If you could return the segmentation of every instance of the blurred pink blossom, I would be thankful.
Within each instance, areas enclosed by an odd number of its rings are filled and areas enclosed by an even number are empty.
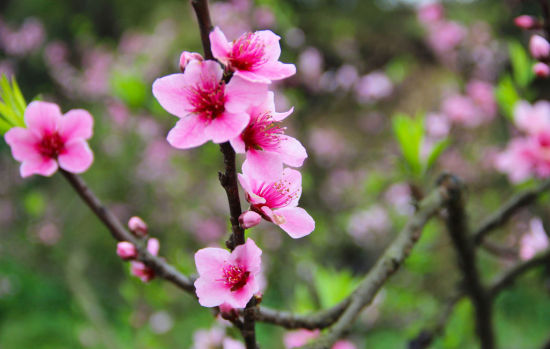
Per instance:
[[[356,85],[355,89],[357,100],[361,103],[372,103],[389,96],[393,91],[393,84],[386,74],[381,71],[374,71],[360,78]]]
[[[355,66],[349,64],[345,64],[338,69],[336,73],[335,79],[339,87],[345,90],[349,90],[358,80],[359,77],[357,69]]]
[[[541,62],[537,62],[533,67],[533,71],[536,75],[537,76],[541,78],[546,78],[550,76],[550,66],[549,66],[546,64]]]
[[[412,204],[413,200],[411,194],[410,186],[406,183],[397,183],[392,185],[388,188],[384,194],[384,199],[395,208],[398,213],[405,215],[409,215],[414,212],[414,208]]]
[[[318,330],[310,330],[302,329],[295,331],[287,332],[284,336],[283,340],[284,344],[287,349],[296,348],[306,344],[311,340],[317,338],[321,332]]]
[[[37,235],[40,242],[46,245],[50,246],[54,245],[58,242],[61,237],[61,233],[56,225],[52,223],[47,223],[39,228],[37,232]]]
[[[307,86],[313,89],[318,89],[317,83],[322,75],[323,69],[324,60],[322,55],[320,51],[313,47],[307,47],[299,54],[298,61],[298,71],[302,78],[302,79]]]
[[[443,5],[437,2],[431,2],[433,3],[428,3],[420,6],[417,11],[417,15],[418,19],[422,24],[427,25],[431,25],[440,21],[443,20],[445,14],[444,11]]]
[[[547,59],[550,55],[550,44],[547,39],[539,35],[533,35],[529,42],[529,49],[531,54],[535,59],[542,60]]]
[[[357,243],[361,245],[372,242],[378,234],[386,232],[389,228],[391,223],[388,215],[385,209],[379,205],[374,205],[367,209],[354,213],[350,218],[348,222],[347,232],[354,238]]]
[[[339,340],[333,345],[331,349],[356,349],[357,347],[351,342],[347,340]]]
[[[0,24],[0,45],[8,55],[23,56],[30,54],[38,50],[43,43],[45,38],[45,31],[42,22],[36,18],[30,17],[25,19],[19,30],[14,30],[1,21]]]
[[[464,39],[466,34],[464,27],[457,23],[452,21],[442,21],[435,24],[429,28],[428,41],[429,44],[436,53],[443,54],[455,49]]]
[[[208,349],[212,348],[229,349],[245,349],[245,346],[241,343],[231,338],[226,336],[224,328],[219,327],[214,327],[209,330],[199,330],[194,333],[193,338],[193,345],[190,349]]]
[[[426,131],[428,135],[434,138],[438,139],[445,138],[449,133],[451,125],[448,119],[445,114],[435,113],[430,113],[426,116],[425,123]]]
[[[520,258],[523,260],[527,260],[533,257],[538,253],[548,248],[549,244],[549,240],[547,235],[544,229],[542,222],[540,218],[534,218],[529,221],[530,230],[521,237],[520,244]]]

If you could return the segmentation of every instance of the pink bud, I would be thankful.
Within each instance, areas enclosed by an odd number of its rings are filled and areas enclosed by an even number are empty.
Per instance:
[[[143,263],[138,261],[132,261],[130,270],[133,275],[141,279],[142,282],[148,282],[154,278],[155,274],[154,270],[148,267]]]
[[[194,52],[183,51],[180,57],[180,61],[179,65],[182,72],[184,72],[185,69],[188,63],[193,60],[203,61],[203,57],[198,53]]]
[[[125,260],[134,259],[138,256],[138,252],[136,248],[132,243],[125,241],[117,243],[117,248],[116,252],[119,257]]]
[[[537,62],[533,67],[533,70],[537,77],[546,78],[550,76],[550,67],[546,64],[541,62]]]
[[[129,219],[128,224],[129,230],[137,236],[141,237],[146,236],[148,232],[148,228],[147,225],[140,217],[134,216]]]
[[[147,241],[147,251],[153,255],[157,256],[160,248],[160,244],[158,239],[154,238],[152,238]]]
[[[550,43],[543,37],[539,35],[533,35],[530,40],[529,44],[529,48],[531,53],[534,58],[541,60],[550,57]]]
[[[253,227],[257,225],[261,222],[261,217],[258,213],[251,211],[246,211],[239,216],[239,224],[240,224],[242,228],[247,229]]]
[[[514,24],[518,27],[525,30],[536,29],[539,25],[537,19],[531,16],[527,15],[523,15],[516,17],[514,20]]]

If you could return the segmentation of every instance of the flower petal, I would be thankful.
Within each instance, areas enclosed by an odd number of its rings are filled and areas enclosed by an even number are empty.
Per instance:
[[[25,122],[29,130],[40,136],[52,134],[57,130],[57,126],[62,114],[58,105],[52,103],[40,101],[34,101],[29,104],[24,113]]]
[[[189,87],[183,74],[179,73],[177,74],[172,74],[155,80],[152,89],[153,94],[162,107],[171,114],[181,118],[189,114],[192,109],[192,105],[188,102]],[[186,69],[185,74],[191,74],[192,69],[196,61],[191,61]]]
[[[11,147],[11,151],[14,158],[18,161],[23,161],[27,159],[31,159],[39,155],[40,155],[35,146],[40,140],[39,136],[29,130],[25,128],[17,127],[13,127],[6,133],[4,137],[7,144]]]
[[[282,216],[284,222],[278,225],[290,236],[295,239],[300,238],[309,234],[315,229],[315,223],[313,219],[303,208],[295,207],[288,207],[275,210],[273,215]]]
[[[261,30],[254,33],[255,36],[258,36],[264,45],[264,59],[271,61],[277,61],[280,56],[281,52],[280,43],[280,37],[274,33],[270,30]]]
[[[229,259],[229,263],[238,265],[243,267],[253,275],[255,275],[260,272],[261,268],[261,259],[262,251],[255,243],[252,239],[248,238],[244,245],[240,245],[235,248]]]
[[[212,53],[215,58],[219,60],[225,64],[228,60],[229,53],[231,49],[231,45],[226,38],[224,34],[219,27],[215,27],[213,31],[210,32],[209,37],[210,40]]]
[[[227,85],[225,90],[226,94],[226,101],[225,106],[226,110],[235,113],[248,110],[249,106],[263,103],[267,95],[267,84],[263,84],[253,83],[245,80],[235,75]]]
[[[212,307],[220,305],[225,302],[226,302],[230,291],[224,287],[223,283],[218,281],[207,279],[208,278],[199,277],[194,283],[196,294],[199,299],[200,304],[205,307]]]
[[[263,65],[256,70],[256,73],[271,80],[279,80],[290,77],[296,73],[296,68],[294,64],[286,64],[278,61],[276,62],[270,62]]]
[[[281,156],[276,153],[252,149],[246,152],[246,159],[243,164],[243,171],[254,178],[269,182],[273,182],[282,177],[283,167]]]
[[[179,149],[187,149],[199,146],[210,140],[206,131],[206,124],[201,118],[195,115],[190,115],[187,117],[180,119],[168,134],[167,139],[172,146]]]
[[[240,134],[248,124],[250,120],[250,116],[245,113],[236,113],[234,114],[226,111],[219,116],[212,120],[206,129],[207,136],[215,143],[220,143],[228,141],[240,135]]]
[[[21,176],[25,178],[34,174],[39,174],[43,176],[50,176],[54,174],[58,169],[58,165],[56,161],[52,158],[42,157],[41,155],[37,155],[31,159],[26,159],[22,164],[20,168],[20,172]]]
[[[280,151],[279,153],[284,163],[290,166],[297,167],[302,166],[303,162],[307,158],[307,154],[306,150],[303,146],[299,141],[292,137],[286,136],[281,136],[279,146]]]
[[[264,76],[260,73],[258,73],[251,71],[240,70],[236,70],[234,74],[234,75],[239,77],[250,82],[255,83],[270,84],[272,80]]]
[[[236,153],[238,153],[242,154],[246,152],[246,145],[244,141],[241,136],[239,136],[230,140],[230,142],[232,146]]]
[[[89,168],[93,161],[93,154],[87,142],[82,139],[78,139],[73,141],[66,143],[62,152],[58,157],[59,166],[63,169],[69,172],[76,173],[81,173],[85,171]]]
[[[230,252],[224,249],[218,248],[204,248],[197,251],[194,258],[198,273],[202,276],[206,276],[210,278],[218,278],[218,275],[222,275],[223,267],[225,262],[230,257]]]
[[[66,113],[60,118],[59,123],[58,131],[64,141],[66,142],[76,138],[88,139],[91,138],[93,131],[93,118],[89,112],[85,110],[81,109],[73,109]]]

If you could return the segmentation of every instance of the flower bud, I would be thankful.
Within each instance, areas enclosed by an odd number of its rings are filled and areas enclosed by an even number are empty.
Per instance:
[[[533,67],[533,70],[537,77],[546,78],[548,78],[550,75],[550,67],[546,64],[541,62],[537,62]]]
[[[180,57],[180,59],[179,66],[182,73],[185,69],[188,63],[193,60],[203,61],[203,57],[198,53],[194,52],[183,51]]]
[[[131,232],[137,236],[142,237],[146,236],[148,232],[148,228],[147,225],[140,217],[134,216],[129,219],[128,223],[128,227]]]
[[[550,43],[543,37],[539,35],[533,35],[530,40],[529,44],[529,48],[531,53],[533,57],[539,60],[545,59],[550,56]]]
[[[145,283],[148,282],[154,278],[155,274],[154,270],[148,267],[143,263],[138,261],[132,261],[131,264],[131,269],[130,267],[131,274],[141,279],[141,281]]]
[[[247,229],[253,227],[257,225],[261,222],[261,217],[258,213],[251,211],[247,211],[242,213],[239,217],[239,224],[240,224],[242,228]]]
[[[126,260],[134,259],[138,256],[138,252],[136,248],[132,243],[125,241],[124,241],[122,242],[117,243],[117,247],[116,251],[118,256],[123,259]]]
[[[147,242],[147,251],[153,255],[157,256],[160,248],[160,244],[158,239],[154,238],[150,238]]]
[[[519,28],[527,30],[536,29],[539,27],[539,23],[537,19],[531,16],[527,15],[523,15],[516,17],[514,20],[514,24]]]

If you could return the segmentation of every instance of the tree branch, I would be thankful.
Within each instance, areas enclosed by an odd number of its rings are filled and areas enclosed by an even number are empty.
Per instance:
[[[109,230],[114,238],[119,241],[128,241],[137,247],[139,252],[138,259],[155,271],[155,275],[171,282],[181,289],[195,295],[194,279],[181,273],[162,259],[149,253],[141,241],[125,229],[123,225],[113,213],[105,207],[85,183],[82,178],[76,175],[60,169],[60,171],[83,200]]]
[[[550,189],[550,180],[546,180],[535,188],[526,190],[519,193],[514,196],[486,219],[474,233],[473,238],[474,244],[478,245],[481,244],[488,233],[507,222],[509,218],[513,215],[520,209],[536,201],[541,194]]]
[[[409,254],[413,247],[420,237],[423,227],[431,217],[437,213],[440,208],[445,204],[449,197],[449,189],[444,185],[439,187],[419,203],[419,208],[416,213],[412,216],[400,233],[365,277],[360,284],[348,298],[347,303],[342,313],[328,333],[312,343],[303,347],[311,349],[316,348],[329,348],[348,331],[352,324],[362,309],[370,304],[378,291],[384,284],[399,268]]]

